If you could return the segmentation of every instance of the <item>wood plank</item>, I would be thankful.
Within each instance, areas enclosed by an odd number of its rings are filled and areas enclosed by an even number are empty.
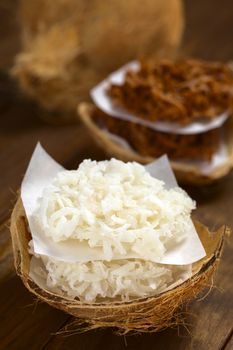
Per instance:
[[[7,222],[3,223],[0,227],[0,267],[1,265],[0,272],[0,283],[3,283],[6,278],[10,275],[14,273],[14,269],[12,247],[10,234],[9,229],[9,223]]]
[[[42,345],[46,343],[50,337],[52,333],[56,331],[68,318],[67,314],[52,308],[50,306],[40,302],[36,302],[34,297],[27,291],[18,277],[14,276],[4,282],[4,289],[1,285],[0,294],[0,309],[1,319],[0,342],[0,349],[9,349],[13,350],[26,349],[34,350],[41,349]]]
[[[75,335],[71,333],[70,335],[52,335],[48,343],[44,345],[43,350],[63,350],[70,349],[85,350],[108,349],[110,342],[104,342],[112,331],[102,330],[95,330],[97,331],[88,332],[81,334],[77,334]],[[110,344],[112,350],[114,346],[115,342]],[[120,347],[116,349],[120,349]],[[121,337],[116,337],[119,338]]]
[[[11,241],[9,229],[9,221],[0,226],[0,282],[1,286],[0,291],[0,311],[1,319],[0,342],[0,349],[24,349],[30,343],[30,349],[40,349],[42,345],[48,341],[52,332],[54,332],[70,317],[64,313],[52,308],[48,305],[36,301],[33,295],[28,292],[21,281],[19,277],[15,275],[12,252]],[[35,339],[35,343],[33,344],[33,339]]]

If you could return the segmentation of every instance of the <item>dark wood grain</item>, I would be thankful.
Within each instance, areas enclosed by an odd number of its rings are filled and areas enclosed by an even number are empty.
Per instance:
[[[104,159],[105,155],[93,142],[81,125],[63,125],[58,126],[46,124],[40,117],[43,112],[38,106],[21,95],[15,84],[7,75],[5,69],[9,68],[20,45],[16,16],[18,0],[10,0],[0,3],[0,33],[1,37],[0,58],[0,211],[0,311],[1,318],[0,337],[0,349],[75,349],[84,350],[117,349],[140,350],[144,349],[169,350],[229,350],[233,349],[232,323],[233,317],[233,286],[232,282],[233,268],[233,237],[229,238],[220,265],[215,281],[215,288],[203,299],[191,302],[185,310],[187,312],[186,321],[189,325],[188,330],[184,327],[178,329],[169,329],[157,334],[126,337],[119,337],[111,330],[94,331],[82,334],[74,334],[69,336],[53,335],[70,322],[70,316],[42,303],[36,303],[34,298],[25,288],[14,272],[8,223],[10,213],[16,198],[16,194],[33,150],[37,141],[41,141],[43,145],[54,158],[68,168],[74,168],[85,158]],[[216,60],[231,60],[233,56],[233,4],[232,0],[199,0],[191,1],[185,0],[186,30],[181,54]],[[198,209],[194,215],[213,229],[225,224],[233,227],[233,172],[212,186],[196,187],[186,187],[187,192],[198,202]]]
[[[4,283],[4,280],[10,275],[14,273],[13,257],[12,252],[12,247],[10,234],[9,229],[9,222],[5,222],[0,225],[0,283]]]
[[[16,350],[29,348],[35,350],[40,349],[48,340],[53,332],[55,332],[66,321],[68,317],[66,314],[52,308],[45,304],[36,301],[31,294],[27,291],[18,277],[14,276],[4,281],[4,291],[2,286],[0,292],[0,310],[1,320],[0,343],[0,349],[5,349]]]

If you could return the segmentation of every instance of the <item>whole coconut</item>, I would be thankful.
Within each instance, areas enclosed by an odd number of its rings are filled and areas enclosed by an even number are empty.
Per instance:
[[[183,13],[181,0],[127,0],[56,0],[52,1],[42,0],[35,0],[31,1],[20,0],[20,16],[22,28],[22,51],[17,55],[13,72],[17,78],[22,89],[29,95],[39,101],[41,105],[50,110],[59,110],[66,120],[71,118],[78,103],[88,98],[90,89],[112,71],[131,60],[143,56],[171,57],[179,45],[183,30]]]

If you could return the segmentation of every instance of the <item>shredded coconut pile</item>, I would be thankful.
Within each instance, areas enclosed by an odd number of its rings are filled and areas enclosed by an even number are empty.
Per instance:
[[[190,214],[195,205],[185,192],[178,188],[166,190],[163,182],[151,176],[144,167],[136,163],[126,163],[113,159],[100,162],[85,160],[76,171],[64,171],[59,173],[51,185],[45,189],[34,214],[35,219],[43,233],[53,241],[58,242],[78,240],[86,243],[92,249],[97,247],[102,249],[103,257],[97,261],[77,262],[73,263],[59,260],[46,256],[40,256],[43,266],[45,285],[49,290],[64,294],[72,298],[77,297],[84,302],[94,302],[100,299],[107,298],[118,300],[128,300],[158,294],[176,282],[184,280],[183,274],[188,272],[190,266],[179,266],[163,265],[152,261],[155,257],[159,262],[166,250],[187,237],[191,229]],[[135,254],[134,258],[128,259],[131,253]]]
[[[141,259],[152,260],[156,256],[158,260],[163,256],[167,248],[183,239],[190,231],[190,214],[195,205],[185,192],[179,188],[165,190],[163,182],[151,176],[144,167],[136,163],[126,163],[114,159],[100,162],[84,160],[77,170],[60,172],[54,180],[52,185],[44,190],[39,206],[34,215],[45,235],[57,242],[64,241],[70,238],[86,242],[91,248],[102,247],[104,260],[111,261],[115,255],[124,257],[129,253],[134,253]]]
[[[78,297],[81,301],[88,302],[94,302],[104,298],[114,298],[119,300],[126,301],[136,298],[146,297],[160,293],[176,282],[184,279],[184,275],[188,275],[189,267],[179,266],[160,265],[152,262],[135,259],[129,260],[117,260],[109,262],[103,261],[98,261],[83,263],[67,263],[43,256],[42,259],[47,270],[46,283],[49,289],[53,291],[59,291],[71,298]]]

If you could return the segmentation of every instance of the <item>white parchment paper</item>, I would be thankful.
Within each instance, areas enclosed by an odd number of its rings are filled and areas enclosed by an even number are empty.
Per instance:
[[[227,111],[224,113],[209,121],[203,120],[193,122],[186,126],[183,126],[177,123],[171,122],[165,122],[161,121],[151,122],[138,117],[122,108],[115,105],[110,97],[106,92],[112,83],[113,84],[122,85],[124,81],[124,77],[127,70],[131,70],[136,71],[141,67],[138,61],[132,61],[110,75],[91,90],[90,94],[93,100],[97,107],[107,114],[113,117],[140,124],[146,126],[150,128],[158,131],[171,133],[178,134],[196,134],[205,132],[222,126],[229,116],[229,112]]]
[[[38,200],[41,196],[44,189],[50,185],[53,179],[59,172],[65,169],[52,159],[38,143],[35,149],[30,162],[21,186],[21,195],[33,240],[34,251],[37,254],[49,256],[59,260],[69,262],[97,260],[104,260],[102,249],[94,248],[90,248],[88,243],[72,239],[57,243],[50,238],[45,236],[37,223],[33,214],[36,209],[38,204]],[[205,256],[205,251],[200,241],[194,226],[190,218],[191,229],[187,238],[165,253],[164,257],[160,260],[156,258],[152,261],[164,264],[181,265],[187,265],[199,260]],[[167,157],[163,156],[146,167],[152,176],[165,181],[166,188],[172,188],[177,186],[176,180],[171,168]],[[125,255],[115,255],[113,259],[143,258],[142,256],[133,253]]]

